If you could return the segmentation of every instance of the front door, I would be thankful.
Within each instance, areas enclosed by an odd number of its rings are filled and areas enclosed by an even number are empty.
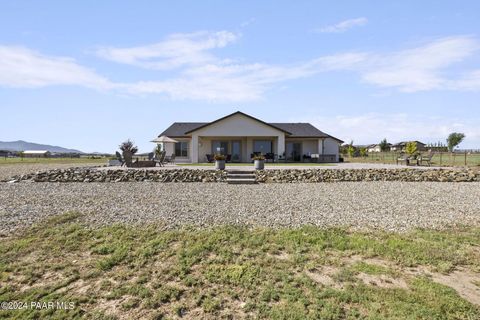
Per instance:
[[[241,150],[241,141],[238,141],[234,140],[236,141],[231,141],[232,157],[232,162],[240,162],[242,161]]]

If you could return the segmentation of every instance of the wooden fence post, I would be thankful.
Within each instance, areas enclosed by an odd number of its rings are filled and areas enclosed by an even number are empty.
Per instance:
[[[467,151],[465,151],[464,156],[464,165],[467,166]]]

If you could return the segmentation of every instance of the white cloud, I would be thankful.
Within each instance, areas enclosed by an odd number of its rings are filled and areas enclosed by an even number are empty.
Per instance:
[[[368,19],[364,17],[359,17],[361,18],[350,19],[342,21],[336,24],[327,26],[317,29],[313,30],[316,32],[325,33],[342,33],[352,28],[366,25],[368,23]]]
[[[475,79],[464,79],[462,84],[448,78],[444,71],[453,64],[460,62],[471,56],[480,48],[477,40],[471,37],[462,36],[437,39],[427,44],[413,49],[405,50],[384,55],[371,55],[369,62],[359,69],[363,80],[369,83],[382,87],[393,87],[405,92],[413,92],[437,89],[453,89],[459,86],[463,87],[474,86]]]
[[[199,32],[184,34],[173,34],[167,37],[164,41],[150,45],[126,48],[104,47],[97,50],[97,55],[110,61],[138,66],[151,69],[164,70],[178,68],[183,66],[204,64],[219,60],[208,51],[210,50],[223,47],[237,40],[238,35],[227,31],[211,32],[201,31]]]
[[[79,65],[72,58],[58,57],[48,57],[26,48],[20,47],[4,46],[0,46],[0,85],[8,87],[23,87],[34,88],[55,85],[77,85],[97,89],[111,89],[114,85],[107,79],[99,75],[92,70]]]
[[[466,138],[460,147],[465,148],[477,148],[480,143],[480,130],[478,130],[478,123],[480,123],[480,119],[453,119],[442,117],[428,117],[415,114],[413,115],[403,113],[389,114],[370,113],[362,115],[356,116],[316,117],[310,117],[307,119],[293,119],[296,121],[305,121],[310,122],[322,130],[347,142],[353,140],[355,144],[366,144],[377,143],[384,138],[393,143],[408,140],[417,140],[427,143],[444,142],[449,133],[454,132],[462,132],[466,134]]]
[[[465,90],[476,91],[480,90],[480,70],[464,71],[463,75],[454,74],[449,68],[475,54],[479,47],[478,41],[474,37],[461,36],[438,39],[412,49],[386,53],[382,55],[370,52],[347,52],[328,55],[290,64],[269,64],[221,58],[215,55],[213,51],[231,44],[238,39],[238,35],[227,31],[211,32],[202,31],[188,34],[175,34],[156,44],[129,48],[102,48],[96,53],[105,58],[119,63],[137,66],[155,71],[161,80],[141,81],[130,83],[110,80],[68,58],[46,56],[26,48],[0,46],[0,86],[17,87],[39,87],[51,85],[76,85],[98,89],[115,90],[137,95],[161,94],[173,99],[182,99],[233,102],[238,102],[262,99],[266,92],[275,86],[284,82],[313,76],[320,73],[340,71],[348,71],[359,76],[365,83],[384,88],[393,88],[403,92],[413,92],[429,90]]]
[[[475,70],[473,71],[468,73],[464,75],[464,77],[458,80],[454,81],[451,82],[450,85],[453,90],[468,91],[479,91],[480,89],[480,70]]]

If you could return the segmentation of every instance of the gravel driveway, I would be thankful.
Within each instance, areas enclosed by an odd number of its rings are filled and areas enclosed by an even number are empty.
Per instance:
[[[358,182],[294,184],[229,185],[221,183],[131,183],[24,183],[14,184],[0,183],[0,234],[5,234],[49,216],[71,211],[79,211],[85,214],[84,219],[97,226],[115,222],[142,223],[157,222],[168,228],[183,225],[209,226],[220,224],[235,224],[278,227],[311,224],[324,227],[349,226],[358,229],[381,229],[395,231],[404,231],[415,227],[440,228],[456,224],[480,225],[480,183],[390,182]]]

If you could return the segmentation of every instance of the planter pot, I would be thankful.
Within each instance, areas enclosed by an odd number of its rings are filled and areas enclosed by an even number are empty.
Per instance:
[[[263,170],[264,168],[264,160],[254,160],[254,166],[255,170]]]
[[[220,170],[224,170],[225,168],[225,160],[215,160],[215,169]]]

